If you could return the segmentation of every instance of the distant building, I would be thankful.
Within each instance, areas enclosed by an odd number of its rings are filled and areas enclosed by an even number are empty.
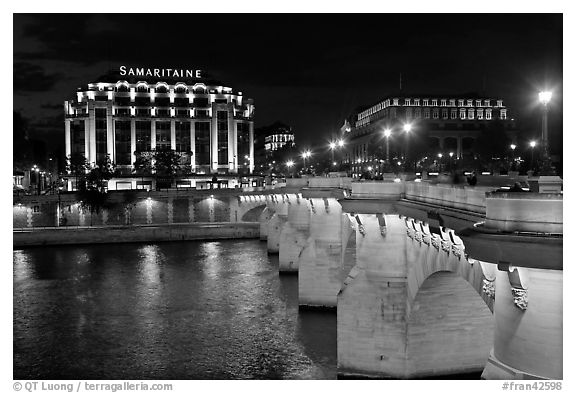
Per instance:
[[[425,138],[430,152],[447,151],[453,152],[455,158],[462,158],[472,147],[474,141],[487,126],[497,120],[501,122],[503,128],[514,138],[515,132],[514,120],[510,118],[509,109],[504,105],[503,100],[469,94],[465,96],[412,95],[390,95],[375,104],[356,111],[347,118],[341,130],[346,138],[347,153],[344,161],[350,165],[353,174],[361,174],[363,164],[371,162],[375,157],[370,152],[375,144],[385,144],[384,129],[391,129],[391,139],[395,140],[397,147],[405,137],[405,125],[410,124],[412,134]]]
[[[104,161],[108,153],[119,169],[126,173],[132,172],[138,152],[172,150],[182,153],[186,159],[191,173],[205,174],[210,173],[251,173],[254,168],[253,126],[254,116],[254,100],[244,98],[243,94],[217,82],[198,78],[201,72],[188,70],[128,69],[124,66],[119,71],[105,76],[77,91],[75,99],[65,102],[65,137],[66,157],[76,153],[83,155],[91,165]]]
[[[273,154],[273,152],[285,147],[285,146],[292,147],[295,145],[294,138],[294,134],[291,127],[279,122],[276,122],[267,128],[265,139],[265,148],[266,156],[269,157]]]

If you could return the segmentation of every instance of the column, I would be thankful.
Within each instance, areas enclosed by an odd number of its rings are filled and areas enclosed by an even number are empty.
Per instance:
[[[156,148],[156,120],[154,119],[152,120],[151,121],[151,150],[155,150]]]
[[[457,137],[457,158],[462,158],[462,137]]]
[[[96,143],[95,120],[95,108],[92,102],[89,106],[89,131],[90,139],[88,144],[89,146],[89,152],[87,149],[87,160],[91,165],[95,164],[96,158]]]
[[[135,159],[136,143],[136,129],[135,120],[131,118],[131,165],[134,165]]]
[[[170,123],[170,127],[171,137],[170,135],[171,150],[176,150],[176,137],[175,124],[175,120],[173,119],[171,119]]]
[[[252,120],[249,124],[249,131],[250,159],[250,173],[253,173],[254,169],[254,125]]]
[[[89,161],[90,163],[90,156],[89,158],[90,150],[90,124],[89,119],[85,119],[84,122],[85,143],[84,151],[84,155],[88,163]]]
[[[192,157],[191,158],[191,166],[193,173],[196,169],[195,160],[196,153],[195,148],[195,123],[194,121],[190,121],[190,134],[191,142],[190,149]]]
[[[114,134],[113,119],[113,108],[110,102],[107,108],[107,114],[106,118],[107,130],[107,154],[109,154],[112,161],[115,162]]]
[[[65,152],[66,158],[71,155],[71,143],[70,124],[71,120],[67,119],[65,121]]]
[[[236,131],[234,118],[233,105],[232,103],[229,103],[227,107],[228,113],[228,166],[230,173],[237,173],[237,163],[236,138]]]
[[[211,172],[217,172],[218,166],[218,141],[217,118],[217,110],[214,103],[212,106],[211,130],[210,148],[211,152]]]

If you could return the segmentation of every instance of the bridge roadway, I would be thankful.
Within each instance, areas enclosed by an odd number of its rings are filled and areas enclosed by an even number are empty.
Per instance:
[[[266,241],[269,253],[279,253],[280,273],[297,273],[299,278],[299,300],[301,307],[336,307],[338,316],[338,373],[384,378],[422,378],[482,371],[484,379],[562,379],[562,196],[557,194],[515,193],[491,193],[489,187],[459,187],[409,182],[355,182],[343,185],[341,181],[324,178],[293,193],[271,195],[262,200],[240,196],[237,203],[245,210],[265,206],[260,216],[260,238]]]

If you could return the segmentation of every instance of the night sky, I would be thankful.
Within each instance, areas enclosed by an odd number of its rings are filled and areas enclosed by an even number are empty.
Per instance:
[[[75,90],[120,65],[144,67],[201,69],[256,102],[256,128],[278,120],[293,126],[297,144],[302,147],[323,145],[338,130],[347,116],[358,106],[371,104],[398,90],[401,72],[404,92],[425,95],[474,92],[503,99],[526,138],[540,134],[540,117],[537,94],[540,89],[551,89],[554,95],[550,110],[550,134],[553,153],[561,154],[562,138],[562,14],[275,14],[136,14],[30,15],[14,14],[14,108],[30,120],[30,135],[47,140],[51,148],[64,145],[63,100],[75,99]]]

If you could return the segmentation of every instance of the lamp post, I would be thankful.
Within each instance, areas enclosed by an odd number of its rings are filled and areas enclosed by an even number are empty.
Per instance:
[[[514,166],[515,158],[515,150],[517,146],[515,144],[511,144],[510,147],[512,151],[512,162],[510,166],[511,169],[509,170],[513,170]]]
[[[442,153],[438,153],[439,163],[439,172],[442,172],[442,159],[443,155]]]
[[[389,162],[389,139],[391,135],[391,129],[388,128],[384,130],[384,135],[386,138],[386,159],[387,165]]]
[[[532,171],[533,169],[533,163],[534,149],[536,145],[536,141],[532,140],[534,141],[530,141],[531,152],[531,156],[530,167]]]
[[[295,163],[291,160],[290,160],[286,162],[286,166],[288,167],[288,171],[291,175],[291,169],[294,164]]]
[[[306,151],[302,153],[303,162],[304,170],[306,167],[306,158],[309,158],[311,156],[311,152],[310,151]]]
[[[412,129],[412,127],[410,123],[406,123],[403,127],[403,129],[405,133],[405,151],[404,158],[407,163],[408,160],[409,140],[409,135]]]
[[[450,156],[449,165],[449,169],[447,170],[451,171],[452,170],[451,166],[452,168],[452,159],[454,154],[453,152],[449,152],[449,158]]]
[[[330,142],[329,147],[331,151],[331,161],[334,162],[334,151],[336,147],[336,143],[334,142]]]
[[[552,97],[552,93],[549,91],[540,91],[539,94],[539,101],[543,106],[542,129],[541,141],[542,147],[542,174],[546,174],[555,175],[553,166],[552,168],[549,152],[548,129],[548,123],[547,119],[548,115],[548,104]]]

